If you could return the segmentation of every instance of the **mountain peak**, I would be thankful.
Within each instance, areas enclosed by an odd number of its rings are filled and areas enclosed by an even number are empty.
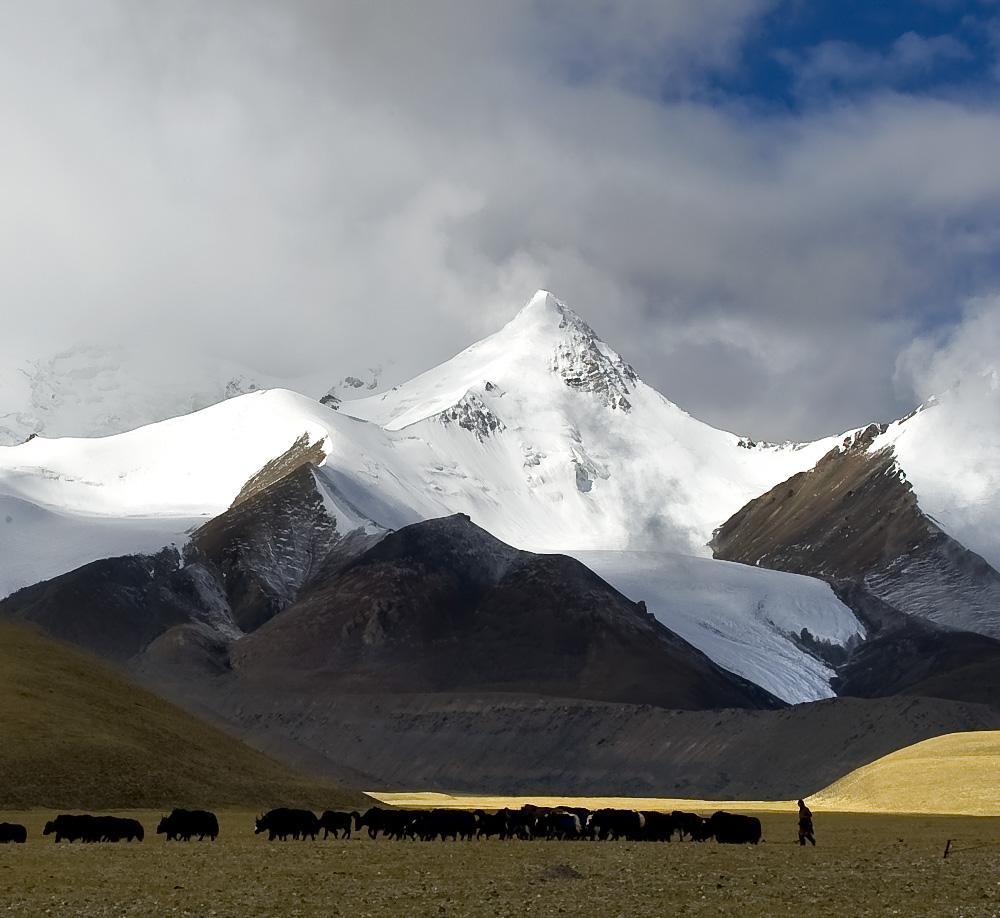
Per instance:
[[[572,328],[580,331],[589,336],[596,337],[589,325],[564,303],[546,289],[539,289],[507,325],[507,329],[520,329],[526,327],[556,329]]]
[[[515,318],[519,317],[539,314],[544,315],[549,314],[563,317],[568,310],[567,306],[550,292],[544,289],[538,289],[520,311]]]

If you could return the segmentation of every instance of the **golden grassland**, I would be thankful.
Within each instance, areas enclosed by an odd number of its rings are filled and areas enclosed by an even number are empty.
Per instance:
[[[951,734],[930,739],[886,756],[851,773],[820,792],[806,798],[813,812],[1000,816],[1000,730]],[[593,809],[609,807],[659,811],[684,810],[704,813],[724,809],[740,812],[797,813],[796,801],[733,801],[679,798],[656,798],[520,796],[430,793],[426,792],[390,793],[371,791],[370,795],[393,806],[481,808],[486,809],[517,808],[525,804],[582,806]]]
[[[0,621],[0,807],[15,808],[38,805],[67,808],[227,805],[250,807],[266,803],[302,803],[323,799],[333,805],[361,803],[362,796],[304,776],[278,763],[132,683],[94,655],[49,638],[32,627]]]
[[[824,814],[816,817],[817,847],[797,846],[795,813],[762,812],[764,839],[758,847],[703,843],[551,842],[543,841],[403,842],[355,836],[349,840],[271,842],[253,834],[253,811],[220,811],[221,834],[215,842],[172,843],[154,833],[160,811],[132,811],[147,828],[143,843],[57,844],[39,833],[52,812],[33,810],[26,813],[0,813],[0,821],[22,822],[30,830],[27,845],[0,845],[0,915],[59,918],[127,918],[288,916],[294,918],[393,916],[585,916],[591,918],[612,916],[735,915],[757,918],[785,915],[834,916],[1000,916],[1000,818]],[[952,843],[948,858],[941,856],[949,839]]]
[[[930,739],[895,752],[852,772],[810,799],[819,809],[852,812],[1000,815],[1000,730],[950,734]]]

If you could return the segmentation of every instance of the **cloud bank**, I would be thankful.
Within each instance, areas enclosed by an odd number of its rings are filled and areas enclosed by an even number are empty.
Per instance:
[[[811,103],[792,109],[718,88],[740,71],[742,49],[780,4],[763,0],[610,4],[589,0],[513,0],[509,3],[218,2],[141,5],[104,0],[86,6],[43,0],[18,6],[0,37],[0,108],[7,138],[0,148],[0,278],[8,362],[102,341],[158,353],[158,373],[177,356],[237,364],[269,377],[339,378],[381,363],[389,385],[441,361],[507,321],[538,286],[550,289],[584,317],[652,385],[700,419],[754,437],[805,439],[906,413],[924,389],[902,370],[916,346],[965,326],[967,303],[1000,290],[1000,116],[990,94],[906,92],[902,77],[964,53],[959,39],[903,31],[880,58],[851,46],[817,45],[776,54]],[[828,91],[836,80],[867,88],[838,98]]]

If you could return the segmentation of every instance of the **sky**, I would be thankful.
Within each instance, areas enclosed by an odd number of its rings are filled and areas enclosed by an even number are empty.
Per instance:
[[[762,440],[809,439],[905,414],[931,395],[995,369],[1000,342],[1000,6],[991,0],[886,2],[777,0],[432,0],[375,4],[361,0],[176,0],[166,5],[104,0],[35,0],[5,8],[0,37],[0,296],[2,373],[76,345],[112,344],[145,357],[135,363],[176,389],[191,365],[238,365],[263,378],[339,379],[380,369],[381,385],[400,383],[504,325],[538,288],[547,288],[584,318],[649,383],[700,420]]]

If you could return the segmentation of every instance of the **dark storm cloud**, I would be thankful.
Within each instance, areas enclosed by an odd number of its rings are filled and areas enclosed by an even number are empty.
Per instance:
[[[968,300],[996,289],[1000,238],[1000,118],[993,106],[893,92],[891,81],[844,104],[768,114],[714,90],[713,77],[739,67],[741,42],[775,3],[517,0],[507,3],[274,3],[42,3],[20,5],[0,36],[0,113],[3,117],[0,287],[5,301],[6,349],[42,355],[73,341],[109,339],[230,359],[271,375],[326,374],[330,381],[381,363],[390,384],[435,364],[505,322],[537,287],[547,287],[577,311],[653,385],[690,412],[715,424],[763,438],[809,437],[904,413],[917,395],[895,368],[911,341],[960,322]],[[787,59],[802,81],[887,68],[898,73],[962,51],[957,39],[903,33],[880,58],[802,49]]]

